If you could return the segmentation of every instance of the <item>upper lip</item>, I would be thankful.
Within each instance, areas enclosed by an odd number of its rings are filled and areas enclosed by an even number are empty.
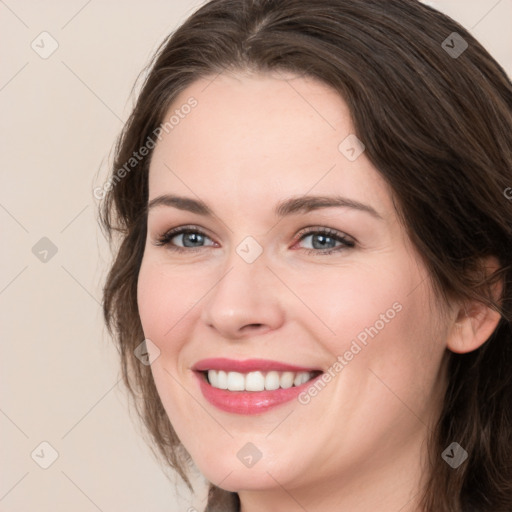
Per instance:
[[[254,371],[277,371],[306,372],[321,371],[317,368],[307,367],[303,367],[266,359],[251,359],[239,360],[224,358],[209,358],[198,361],[191,369],[195,371],[219,370],[228,371],[233,371],[243,373]]]

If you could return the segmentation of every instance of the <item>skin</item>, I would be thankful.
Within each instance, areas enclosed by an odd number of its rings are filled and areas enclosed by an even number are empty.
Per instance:
[[[478,309],[478,322],[463,319],[457,307],[442,308],[434,296],[426,269],[398,220],[390,190],[364,153],[351,163],[338,149],[339,143],[354,131],[348,109],[337,93],[316,80],[280,75],[238,73],[221,75],[193,83],[175,99],[168,115],[194,95],[199,104],[157,143],[152,159],[149,176],[149,201],[165,193],[203,200],[215,214],[210,217],[168,206],[157,206],[149,210],[147,242],[138,280],[139,312],[145,334],[161,351],[151,367],[158,392],[179,438],[205,477],[225,489],[239,492],[243,511],[418,511],[419,493],[425,476],[426,437],[439,413],[445,382],[446,351],[452,343],[460,353],[481,345],[494,320]],[[372,325],[397,302],[402,310],[305,406],[294,400],[260,415],[245,416],[220,411],[203,398],[191,366],[208,357],[263,358],[327,371],[350,347],[357,335]],[[281,200],[306,195],[339,195],[372,207],[380,217],[348,207],[333,207],[277,218],[273,209]],[[192,224],[207,234],[202,247],[181,253],[155,243],[168,229]],[[312,245],[319,236],[300,239],[300,231],[307,227],[333,229],[355,241],[355,245],[324,255]],[[254,237],[264,251],[253,263],[246,263],[235,250],[246,236]],[[236,454],[249,441],[263,454],[254,467],[246,468]],[[172,243],[183,246],[183,236],[176,236]]]

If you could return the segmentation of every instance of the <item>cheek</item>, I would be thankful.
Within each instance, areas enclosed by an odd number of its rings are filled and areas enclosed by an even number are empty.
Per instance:
[[[182,269],[178,271],[148,259],[143,260],[139,274],[137,291],[139,314],[146,337],[162,341],[175,337],[175,330],[181,330],[183,326],[197,311],[196,306],[201,297],[206,291],[206,286],[199,286],[193,273]],[[176,345],[165,343],[170,347]]]
[[[324,339],[333,339],[333,349],[339,343],[339,349],[343,349],[346,341],[355,338],[376,323],[379,331],[392,320],[397,316],[397,309],[401,309],[400,305],[410,288],[407,280],[390,266],[384,264],[376,268],[366,265],[353,265],[345,267],[319,269],[315,273],[297,274],[295,289],[297,295],[313,314],[308,314],[305,318],[312,319],[309,323],[316,330],[316,334],[324,333]],[[385,325],[380,315],[384,315]]]
[[[336,273],[331,271],[332,279],[316,281],[329,284],[315,287],[303,280],[301,287],[304,301],[318,314],[322,321],[313,320],[306,324],[314,329],[314,334],[331,356],[330,372],[333,377],[327,385],[333,399],[340,404],[336,410],[326,411],[324,398],[317,399],[311,394],[311,405],[317,415],[323,415],[326,424],[337,425],[345,423],[345,438],[361,445],[360,434],[365,431],[369,441],[379,438],[391,429],[405,436],[422,424],[417,418],[425,422],[434,414],[438,398],[439,371],[444,353],[443,331],[433,319],[434,313],[429,306],[430,288],[414,265],[385,265],[384,260],[381,266],[359,268],[355,266]],[[335,333],[330,334],[326,326]]]
[[[156,387],[168,416],[172,419],[173,427],[181,433],[187,432],[190,419],[184,412],[192,408],[192,414],[201,415],[201,410],[197,408],[196,403],[184,389],[182,382],[187,376],[187,367],[180,363],[190,331],[197,322],[198,302],[205,291],[194,280],[193,273],[176,269],[155,260],[151,256],[142,262],[139,274],[137,294],[139,313],[145,336],[157,345],[161,355],[151,364],[151,370]]]
[[[316,275],[314,280],[302,278],[297,284],[296,291],[303,301],[317,316],[307,313],[303,322],[316,339],[320,339],[334,361],[339,356],[344,356],[351,373],[356,372],[359,380],[371,370],[387,379],[386,381],[400,388],[415,380],[423,380],[423,385],[432,384],[445,351],[443,340],[446,335],[441,325],[434,321],[439,315],[430,307],[431,289],[417,265],[407,259],[390,263],[383,258],[378,265],[352,266],[345,268],[323,270]]]
[[[139,313],[145,336],[151,339],[156,338],[160,338],[168,321],[168,312],[173,309],[168,307],[169,293],[165,283],[158,268],[147,261],[143,260],[139,274],[137,289],[137,296]]]

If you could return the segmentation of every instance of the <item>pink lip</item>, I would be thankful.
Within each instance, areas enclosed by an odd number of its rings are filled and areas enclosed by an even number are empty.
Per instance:
[[[224,358],[208,358],[210,359],[199,360],[192,368],[193,370],[201,372],[211,369],[215,370],[232,371],[243,373],[254,371],[285,371],[302,372],[319,370],[319,368],[309,368],[286,364],[275,361],[262,359],[258,359],[236,360]]]
[[[241,373],[246,373],[250,371],[315,371],[315,369],[289,365],[273,361],[253,359],[241,361],[220,358],[200,360],[193,368],[194,372],[199,382],[200,390],[207,401],[219,409],[226,412],[244,415],[251,415],[264,413],[273,408],[297,398],[298,395],[314,383],[322,375],[318,376],[299,386],[285,389],[280,388],[276,390],[256,392],[221,390],[210,385],[202,372],[209,369],[229,371],[237,371]]]

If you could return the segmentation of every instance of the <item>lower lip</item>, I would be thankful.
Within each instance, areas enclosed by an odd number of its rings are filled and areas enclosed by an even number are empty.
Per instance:
[[[241,391],[230,391],[216,388],[210,385],[203,374],[199,372],[194,372],[198,378],[201,391],[206,400],[217,408],[226,412],[244,415],[251,415],[263,413],[273,408],[296,399],[298,395],[314,383],[322,374],[299,386],[285,389],[281,388],[270,391],[253,392]]]

